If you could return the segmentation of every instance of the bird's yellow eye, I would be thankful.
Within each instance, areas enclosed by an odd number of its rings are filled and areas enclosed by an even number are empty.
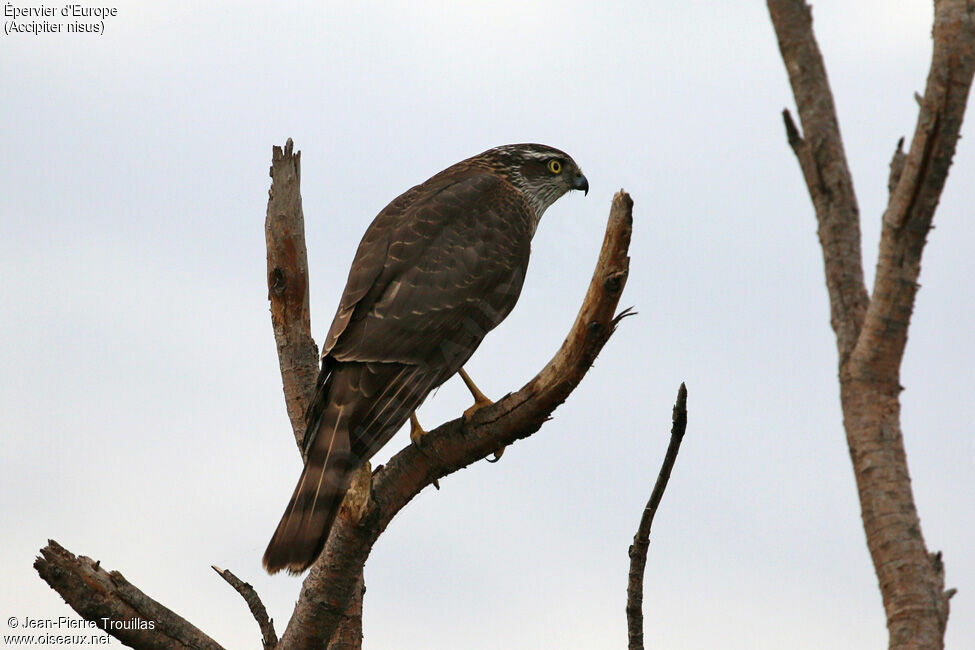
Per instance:
[[[548,169],[554,174],[559,174],[562,170],[562,166],[561,162],[555,159],[553,159],[548,162]]]

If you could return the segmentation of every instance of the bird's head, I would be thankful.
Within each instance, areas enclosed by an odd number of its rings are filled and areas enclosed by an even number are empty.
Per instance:
[[[518,189],[523,192],[535,211],[536,224],[546,209],[562,196],[571,190],[581,190],[588,194],[589,183],[577,164],[568,154],[555,148],[540,144],[527,143],[500,146],[485,152],[476,158],[481,158],[497,171],[503,175]]]

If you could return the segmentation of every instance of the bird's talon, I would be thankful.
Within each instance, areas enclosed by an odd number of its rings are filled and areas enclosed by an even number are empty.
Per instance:
[[[491,458],[485,459],[490,463],[495,463],[499,461],[503,454],[506,447],[502,447],[494,452],[494,459],[489,459]]]
[[[477,401],[470,407],[464,411],[464,417],[466,421],[470,421],[474,414],[484,407],[488,406],[493,405],[494,402],[490,400],[486,400],[482,402]]]

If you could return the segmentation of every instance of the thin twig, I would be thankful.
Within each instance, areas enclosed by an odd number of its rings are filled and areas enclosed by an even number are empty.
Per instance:
[[[683,382],[679,389],[676,402],[673,408],[671,435],[669,445],[648,502],[643,512],[633,543],[629,548],[630,566],[627,593],[627,604],[626,609],[628,626],[629,650],[644,650],[643,610],[643,587],[651,527],[655,515],[669,480],[687,424],[687,414],[686,405],[687,391]]]
[[[244,582],[238,578],[230,571],[211,565],[213,569],[241,595],[258,624],[262,634],[262,643],[265,650],[271,650],[277,645],[278,641],[273,624],[273,620],[268,617],[267,611],[256,591],[249,583]]]

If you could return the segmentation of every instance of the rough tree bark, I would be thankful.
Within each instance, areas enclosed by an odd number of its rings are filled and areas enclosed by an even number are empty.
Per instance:
[[[935,0],[933,51],[924,97],[918,97],[920,111],[911,146],[906,155],[898,148],[891,163],[890,196],[882,221],[881,240],[873,292],[869,299],[863,279],[858,208],[823,60],[813,35],[811,9],[803,0],[768,0],[768,6],[803,127],[801,135],[787,110],[783,112],[789,143],[798,159],[815,209],[839,358],[839,380],[844,425],[855,474],[867,542],[883,598],[891,648],[943,648],[952,590],[944,590],[944,569],[940,554],[927,552],[913,498],[900,423],[900,368],[916,292],[923,246],[954,154],[975,69],[975,5],[969,0]]]
[[[628,310],[615,314],[628,274],[628,249],[632,226],[632,200],[621,190],[613,199],[604,241],[589,289],[570,332],[551,361],[521,389],[478,411],[468,422],[459,417],[429,432],[419,447],[410,445],[394,456],[386,466],[371,472],[367,464],[356,476],[322,554],[305,579],[292,618],[276,645],[273,626],[252,588],[221,568],[217,570],[244,598],[260,626],[264,648],[358,649],[361,639],[362,568],[374,544],[394,516],[427,485],[537,431],[579,383]],[[309,332],[308,283],[300,194],[300,157],[289,140],[285,148],[274,147],[267,223],[269,297],[288,411],[299,448],[304,437],[303,415],[318,368],[317,350]],[[138,634],[108,630],[124,643],[139,648],[206,648],[218,650],[222,647],[193,626],[134,587],[117,572],[107,572],[90,558],[74,556],[51,540],[34,563],[37,571],[80,616],[98,623],[103,616],[117,621],[134,617],[165,622]]]

